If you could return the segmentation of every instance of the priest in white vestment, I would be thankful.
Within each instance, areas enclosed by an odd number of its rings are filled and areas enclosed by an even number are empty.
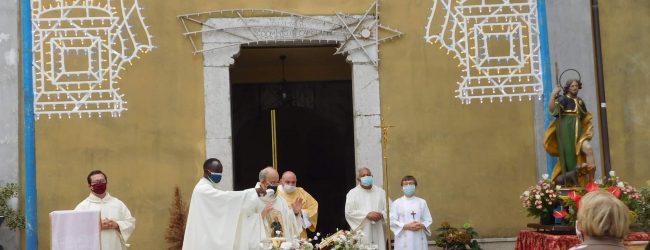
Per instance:
[[[384,230],[386,214],[386,202],[385,191],[381,188],[373,185],[373,177],[371,171],[367,168],[361,168],[358,172],[358,178],[359,184],[347,193],[345,207],[345,217],[352,231],[361,231],[364,235],[362,243],[370,245],[376,245],[379,250],[386,249],[385,234]]]
[[[271,167],[267,167],[260,171],[259,176],[260,181],[257,185],[267,192],[261,198],[267,205],[259,217],[261,226],[260,231],[260,235],[261,239],[284,238],[286,242],[299,239],[303,229],[302,216],[300,212],[300,208],[297,209],[298,212],[294,212],[294,209],[282,198],[277,196],[277,189],[279,182],[279,176],[278,171]]]
[[[392,203],[390,209],[390,226],[395,236],[394,241],[394,250],[428,250],[427,236],[432,235],[429,228],[432,223],[432,218],[427,204],[425,200],[415,196],[417,181],[413,176],[406,176],[401,180],[401,184],[404,195]]]
[[[221,179],[223,167],[218,159],[210,158],[203,164],[204,175],[197,183],[192,193],[183,243],[183,250],[203,250],[222,249],[247,250],[259,248],[259,240],[249,239],[251,233],[258,232],[259,226],[255,225],[265,204],[259,198],[260,190],[250,189],[242,191],[222,191],[215,186]]]
[[[107,185],[107,178],[105,174],[99,170],[95,170],[90,173],[87,178],[91,194],[76,206],[75,210],[85,211],[90,210],[100,210],[101,226],[100,238],[102,250],[126,250],[128,246],[127,242],[135,228],[135,218],[131,216],[130,211],[122,201],[112,196],[106,191]]]

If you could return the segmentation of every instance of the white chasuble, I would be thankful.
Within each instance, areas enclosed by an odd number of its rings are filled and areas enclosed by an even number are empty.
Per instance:
[[[240,191],[225,191],[217,189],[210,181],[205,178],[201,178],[194,188],[191,198],[183,245],[183,250],[201,250],[224,249],[243,250],[258,249],[260,243],[248,238],[253,232],[260,227],[255,224],[264,204],[259,199],[255,190],[251,189]]]
[[[107,193],[104,198],[100,198],[91,193],[88,197],[77,205],[75,209],[79,211],[95,210],[99,210],[101,219],[109,219],[114,221],[119,225],[119,229],[105,229],[100,231],[101,250],[126,250],[128,245],[127,242],[135,228],[135,218],[131,216],[131,214],[129,210],[123,202]]]

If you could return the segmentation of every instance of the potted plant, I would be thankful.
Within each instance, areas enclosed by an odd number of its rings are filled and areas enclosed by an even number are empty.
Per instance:
[[[468,249],[479,250],[481,249],[478,242],[473,238],[478,237],[478,234],[469,223],[465,223],[462,229],[451,227],[449,223],[443,222],[440,228],[436,230],[438,233],[435,238],[435,245],[446,250],[463,250]]]
[[[17,211],[10,207],[7,201],[12,198],[17,198],[20,190],[18,185],[14,183],[9,183],[4,186],[0,188],[0,215],[2,218],[0,221],[6,221],[6,226],[13,230],[20,229],[24,229],[25,225],[24,215],[19,211]]]

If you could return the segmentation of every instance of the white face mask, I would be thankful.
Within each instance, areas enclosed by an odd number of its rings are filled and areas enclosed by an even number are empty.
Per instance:
[[[275,192],[275,190],[271,189],[267,189],[265,195],[261,197],[259,197],[262,201],[266,202],[270,202],[275,201],[276,197]]]
[[[290,185],[283,185],[282,188],[284,192],[288,193],[292,193],[296,190],[296,186]]]

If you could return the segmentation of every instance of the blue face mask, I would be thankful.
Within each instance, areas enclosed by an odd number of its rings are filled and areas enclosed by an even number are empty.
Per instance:
[[[360,178],[360,182],[362,186],[366,186],[367,187],[372,185],[373,183],[373,177],[371,176],[365,176]]]
[[[402,187],[404,194],[408,197],[413,196],[416,190],[416,189],[415,185],[406,185]]]
[[[209,180],[214,183],[219,183],[222,177],[222,173],[216,173],[210,172]]]

